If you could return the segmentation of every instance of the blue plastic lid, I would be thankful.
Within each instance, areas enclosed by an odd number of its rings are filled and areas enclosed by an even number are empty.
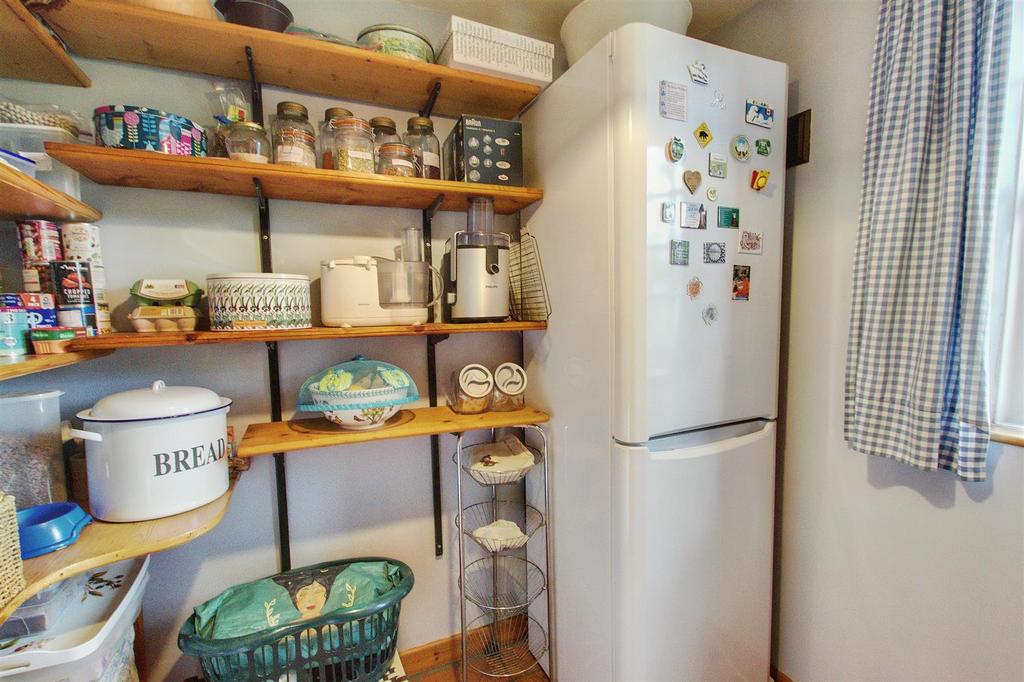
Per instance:
[[[71,502],[59,502],[30,507],[17,512],[17,519],[22,559],[28,559],[55,551],[68,546],[77,541],[83,528],[94,519],[78,505]]]

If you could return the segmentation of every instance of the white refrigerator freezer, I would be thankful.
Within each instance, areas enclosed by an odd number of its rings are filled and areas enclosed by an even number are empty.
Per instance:
[[[768,680],[769,668],[775,430],[780,322],[787,80],[787,65],[736,52],[643,24],[631,24],[612,32],[546,90],[523,116],[528,184],[545,188],[545,198],[524,216],[544,259],[553,312],[546,334],[526,334],[525,353],[530,403],[550,412],[558,677],[568,681]]]

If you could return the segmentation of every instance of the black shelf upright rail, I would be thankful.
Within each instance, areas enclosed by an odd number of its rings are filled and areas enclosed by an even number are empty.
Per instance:
[[[439,435],[431,435],[430,440],[432,500],[434,523],[435,557],[443,556],[443,525],[441,483],[440,440]],[[436,346],[448,338],[448,334],[427,336],[427,366],[429,403],[431,407],[437,406],[438,397],[436,359]],[[426,262],[432,266],[432,221],[445,195],[439,195],[428,208],[422,211],[422,227],[424,242],[424,253]],[[430,117],[441,88],[441,82],[434,82],[424,107],[420,112],[421,117]],[[428,312],[428,322],[435,321],[433,306]],[[433,281],[431,277],[430,298],[433,298]]]
[[[279,562],[281,572],[291,569],[290,533],[288,515],[287,482],[284,453],[273,453],[274,462],[279,543]],[[269,207],[269,201],[263,192],[261,181],[257,178],[253,179],[259,214],[259,240],[261,264],[261,272],[268,273],[273,272]],[[277,342],[266,342],[268,358],[268,371],[272,422],[282,421],[280,370],[278,346]],[[262,125],[264,121],[263,110],[262,85],[256,78],[252,47],[246,46],[245,50],[250,80],[253,113],[252,120]]]

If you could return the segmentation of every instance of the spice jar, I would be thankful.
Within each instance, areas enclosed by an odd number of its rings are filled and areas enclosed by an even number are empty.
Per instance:
[[[270,142],[262,126],[254,122],[240,121],[231,125],[227,133],[225,143],[228,155],[233,160],[243,161],[253,163],[269,163],[271,154]]]
[[[374,153],[377,154],[381,145],[391,143],[402,143],[402,138],[397,132],[396,124],[394,120],[388,117],[373,117],[370,121],[373,134],[374,144]]]
[[[461,414],[475,414],[484,412],[488,410],[494,383],[493,377],[487,368],[478,364],[470,364],[457,371],[452,373],[449,387],[447,393],[447,403],[453,412]]]
[[[403,177],[419,177],[419,164],[412,150],[408,145],[401,143],[386,143],[379,148],[376,165],[376,172],[380,174]]]
[[[278,164],[312,168],[316,168],[315,130],[309,122],[307,109],[303,105],[293,102],[279,102],[277,109],[277,115],[272,126],[274,150],[274,162]]]
[[[403,137],[403,142],[412,149],[420,165],[420,177],[435,179],[441,179],[440,143],[434,132],[432,120],[425,117],[413,117],[408,120],[408,130]]]
[[[325,110],[324,120],[320,123],[317,141],[317,158],[321,168],[330,169],[335,169],[334,152],[334,134],[336,122],[354,115],[350,110],[342,107],[332,107]]]
[[[369,123],[363,119],[356,117],[348,117],[336,122],[334,131],[335,169],[365,173],[373,173],[375,169],[374,161],[372,132]]]

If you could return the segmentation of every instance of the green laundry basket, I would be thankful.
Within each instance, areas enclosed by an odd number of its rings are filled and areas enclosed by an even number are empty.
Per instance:
[[[248,635],[216,639],[203,637],[198,634],[195,612],[180,628],[178,640],[179,647],[184,653],[199,658],[206,679],[212,682],[380,682],[396,652],[401,600],[410,592],[414,582],[413,573],[407,565],[394,559],[367,557],[323,563],[290,571],[270,577],[277,582],[323,570],[337,572],[348,566],[364,562],[386,562],[398,568],[400,582],[371,602],[355,607],[336,609],[312,619],[288,623]]]

